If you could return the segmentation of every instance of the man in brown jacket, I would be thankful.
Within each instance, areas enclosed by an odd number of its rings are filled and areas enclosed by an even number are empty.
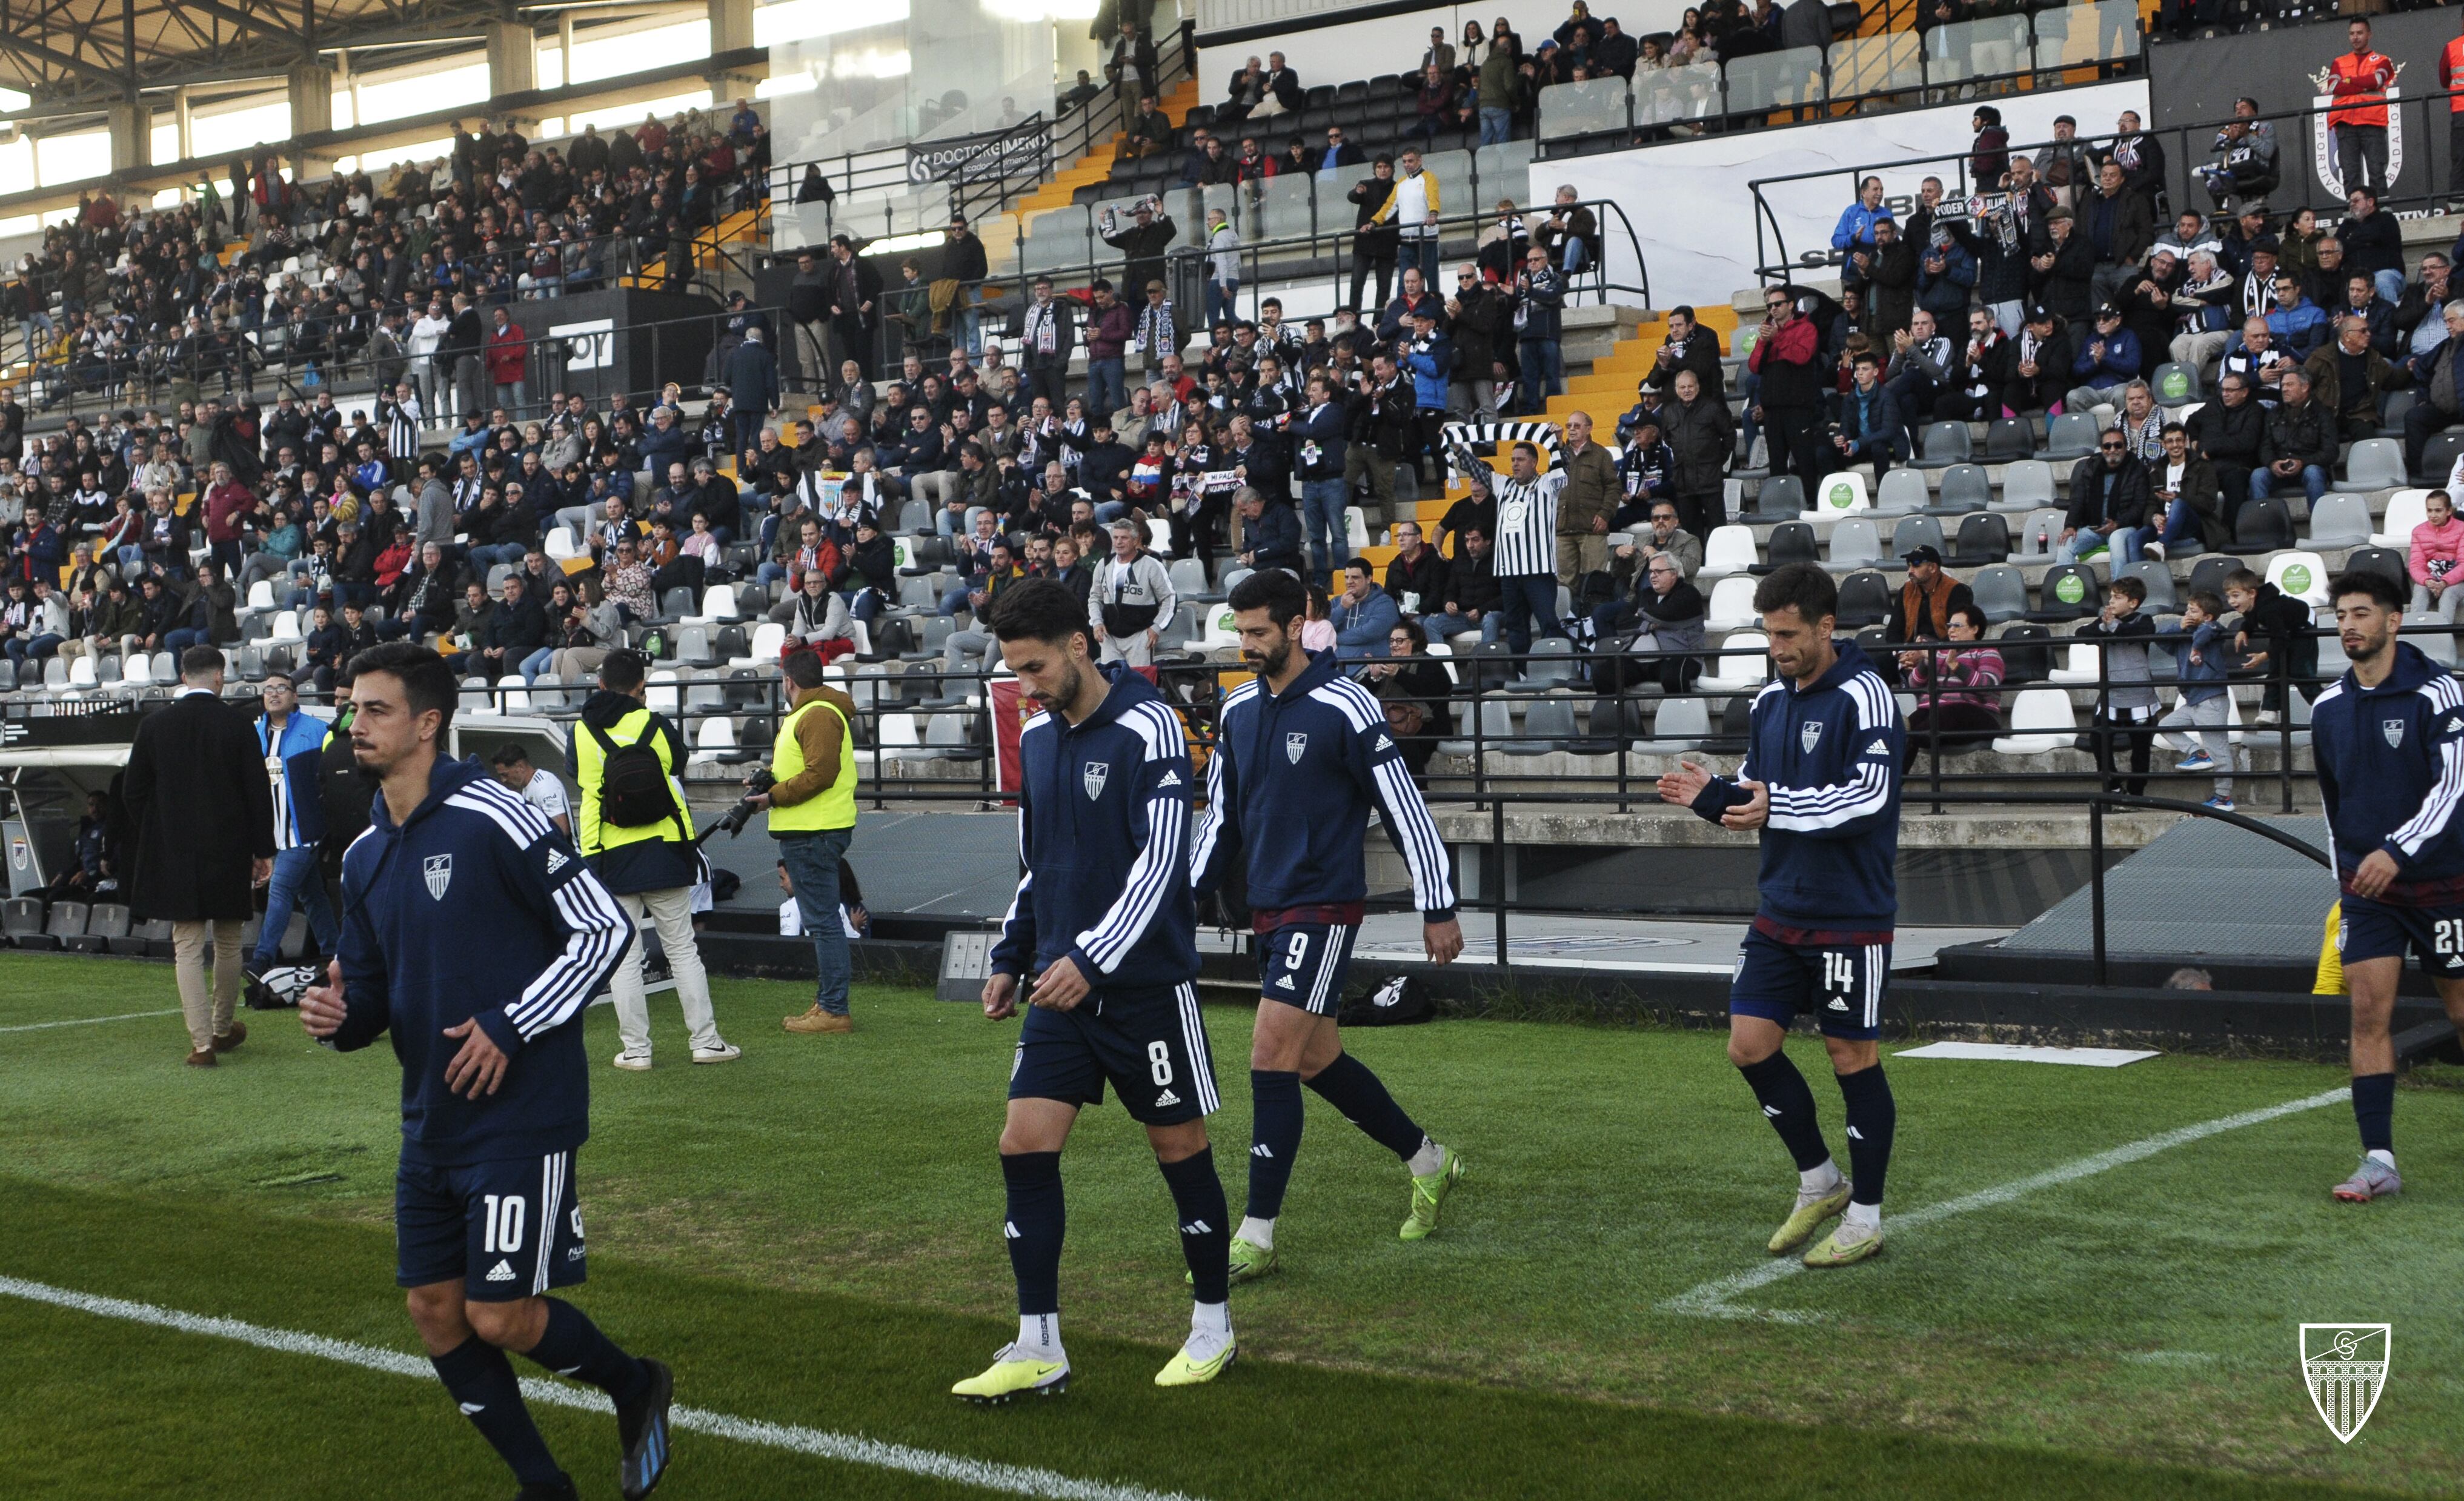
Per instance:
[[[748,799],[755,806],[767,809],[769,829],[788,872],[804,932],[814,944],[817,971],[816,1001],[806,1012],[782,1019],[786,1031],[807,1033],[851,1032],[849,1003],[850,960],[840,914],[840,864],[855,828],[857,778],[851,733],[855,704],[846,693],[825,685],[824,661],[818,652],[798,651],[781,662],[791,707],[774,743],[771,769],[777,780],[770,788]]]
[[[2334,414],[2344,437],[2356,439],[2371,436],[2378,431],[2381,396],[2399,382],[2393,366],[2370,345],[2368,322],[2361,317],[2343,317],[2337,321],[2337,340],[2315,350],[2303,364],[2312,381],[2314,397]]]
[[[1565,441],[1558,464],[1567,476],[1559,497],[1556,535],[1556,573],[1559,583],[1573,590],[1583,574],[1607,570],[1609,522],[1620,500],[1620,486],[1615,462],[1604,447],[1592,442],[1593,421],[1586,411],[1570,413],[1564,425]]]

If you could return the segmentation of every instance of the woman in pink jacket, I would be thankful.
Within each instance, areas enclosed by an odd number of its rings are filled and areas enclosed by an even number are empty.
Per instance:
[[[2456,622],[2459,605],[2464,603],[2464,520],[2458,520],[2451,495],[2443,489],[2431,492],[2426,500],[2427,520],[2413,528],[2409,543],[2409,571],[2413,585],[2411,609],[2417,612],[2435,612],[2445,623]]]
[[[1920,642],[1897,654],[1904,682],[1919,696],[1919,706],[1906,721],[1911,751],[1928,743],[1938,732],[1944,751],[1972,749],[1990,742],[2001,731],[1999,687],[2007,671],[1999,651],[1982,641],[1988,623],[1981,607],[1969,604],[1953,607],[1946,623],[1950,649]]]

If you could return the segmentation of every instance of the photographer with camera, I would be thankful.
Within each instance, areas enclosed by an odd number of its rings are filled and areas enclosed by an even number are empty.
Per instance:
[[[784,1030],[801,1033],[844,1033],[853,1030],[849,1008],[850,956],[839,918],[839,869],[855,828],[857,775],[852,724],[855,704],[846,693],[825,685],[825,665],[819,653],[798,651],[781,662],[791,710],[779,728],[768,771],[774,781],[764,789],[757,780],[747,805],[768,810],[768,831],[778,843],[817,957],[816,1001],[805,1013],[782,1019]]]
[[[599,687],[582,708],[572,750],[576,779],[583,790],[578,848],[637,929],[647,913],[662,943],[689,1029],[693,1064],[725,1063],[740,1056],[740,1049],[725,1042],[715,1025],[707,979],[692,927],[692,896],[705,872],[678,778],[686,760],[683,739],[668,718],[647,708],[646,659],[634,651],[611,651],[600,667]],[[651,1045],[642,963],[645,943],[629,944],[610,982],[624,1049],[612,1062],[620,1070],[646,1071],[651,1067]]]

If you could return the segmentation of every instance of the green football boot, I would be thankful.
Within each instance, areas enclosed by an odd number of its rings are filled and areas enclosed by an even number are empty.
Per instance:
[[[1824,1222],[1843,1212],[1851,1198],[1852,1182],[1843,1177],[1833,1189],[1815,1193],[1800,1189],[1795,1208],[1770,1240],[1768,1249],[1774,1255],[1790,1252],[1805,1243]]]
[[[956,1383],[952,1388],[953,1395],[978,1405],[1002,1404],[1022,1396],[1048,1398],[1060,1395],[1067,1389],[1069,1371],[1066,1358],[1054,1362],[1023,1355],[1018,1345],[1002,1346],[991,1366],[978,1376]]]
[[[1417,1241],[1427,1237],[1437,1226],[1441,1204],[1456,1182],[1465,1174],[1465,1164],[1461,1156],[1450,1147],[1441,1148],[1445,1157],[1439,1170],[1426,1176],[1414,1176],[1410,1213],[1400,1227],[1399,1238],[1406,1241]]]

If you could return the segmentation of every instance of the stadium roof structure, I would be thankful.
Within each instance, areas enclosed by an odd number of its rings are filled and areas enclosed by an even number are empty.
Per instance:
[[[509,8],[493,0],[304,0],[277,5],[254,0],[0,0],[0,86],[31,95],[39,110],[92,108],[134,99],[146,90],[282,75],[296,65],[345,48],[405,45],[465,49],[489,21],[509,19]]]

